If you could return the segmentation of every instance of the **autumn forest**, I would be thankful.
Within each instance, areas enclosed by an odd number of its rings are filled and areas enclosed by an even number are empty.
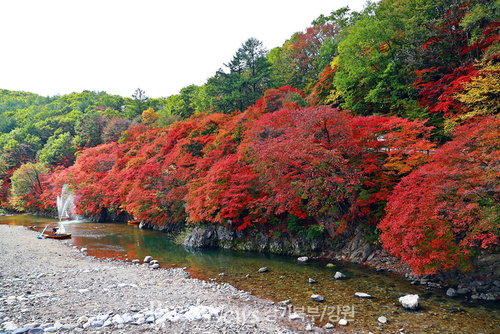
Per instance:
[[[172,225],[178,230],[198,224],[218,224],[241,230],[262,230],[271,236],[298,234],[311,239],[323,234],[342,237],[357,229],[363,230],[368,241],[381,245],[421,274],[452,268],[468,269],[474,256],[484,252],[499,253],[500,245],[500,0],[386,0],[368,4],[361,13],[344,8],[318,18],[302,31],[293,33],[283,45],[267,51],[259,40],[249,37],[203,86],[191,85],[166,98],[147,98],[147,93],[138,88],[130,98],[91,91],[48,97],[25,92],[0,90],[0,199],[3,212],[55,212],[55,199],[64,184],[68,184],[77,198],[77,214],[91,216],[106,211],[160,225]]]

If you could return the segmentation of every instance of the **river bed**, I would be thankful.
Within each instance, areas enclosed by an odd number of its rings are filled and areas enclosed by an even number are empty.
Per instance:
[[[207,250],[186,249],[174,243],[172,239],[164,234],[156,231],[142,230],[134,226],[122,224],[65,221],[66,232],[72,233],[72,238],[66,241],[75,246],[88,248],[88,255],[100,258],[111,258],[130,261],[150,255],[159,261],[162,267],[187,267],[192,277],[229,283],[236,287],[276,301],[290,300],[297,310],[304,310],[320,325],[330,322],[335,323],[342,318],[350,320],[348,328],[356,330],[368,329],[373,333],[399,332],[402,328],[405,333],[500,333],[500,303],[447,298],[445,290],[429,289],[424,286],[411,285],[409,281],[393,273],[377,271],[373,268],[337,261],[313,260],[302,263],[291,257],[268,254],[211,249]],[[57,220],[25,215],[0,217],[0,224],[32,226],[41,231],[46,226],[57,227]],[[422,306],[418,311],[407,311],[400,306],[398,298],[407,293],[420,294]],[[355,292],[363,292],[375,297],[371,299],[361,299],[353,296]],[[314,302],[309,298],[313,294],[319,294],[326,299],[323,303]],[[348,277],[344,280],[337,280],[333,277],[338,270]],[[377,320],[382,315],[388,319],[387,324],[381,324]],[[269,272],[257,273],[260,267],[269,267]],[[310,285],[309,278],[318,282]],[[329,262],[334,267],[326,267]]]

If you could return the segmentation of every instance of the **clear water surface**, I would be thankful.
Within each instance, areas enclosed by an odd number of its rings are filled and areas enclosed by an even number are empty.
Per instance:
[[[124,224],[65,221],[64,226],[73,238],[66,241],[76,246],[88,248],[88,255],[100,258],[111,258],[124,260],[143,259],[147,254],[157,259],[162,267],[187,267],[192,276],[201,279],[215,279],[219,282],[227,282],[238,288],[275,301],[289,299],[297,309],[306,311],[320,325],[343,318],[350,319],[348,329],[366,330],[376,333],[399,332],[402,328],[405,333],[500,333],[500,302],[470,301],[445,297],[445,290],[427,289],[423,286],[414,286],[407,280],[393,273],[379,272],[372,268],[338,261],[312,260],[306,263],[299,263],[296,258],[262,253],[233,251],[216,249],[204,250],[185,249],[161,232],[145,230]],[[32,226],[41,231],[47,225],[49,229],[57,225],[57,221],[53,219],[24,215],[0,217],[0,224]],[[418,311],[407,311],[400,306],[398,298],[407,293],[420,294],[422,306]],[[325,299],[324,303],[313,302],[309,297],[313,294],[321,294]],[[366,292],[374,299],[361,299],[353,296],[355,292]],[[334,275],[338,270],[347,276],[347,280],[335,280]],[[387,316],[388,322],[384,325],[377,321],[380,316]],[[262,267],[268,267],[270,272],[259,274],[257,270]],[[316,280],[317,284],[309,284],[309,278]],[[331,262],[334,267],[325,267]],[[226,273],[220,278],[219,273]]]

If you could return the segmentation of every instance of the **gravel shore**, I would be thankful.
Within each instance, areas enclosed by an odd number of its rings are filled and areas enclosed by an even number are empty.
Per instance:
[[[211,283],[189,278],[189,269],[152,269],[146,264],[136,264],[96,259],[86,256],[84,252],[70,246],[71,240],[67,242],[36,238],[36,233],[23,227],[0,225],[0,333],[86,332],[91,333],[145,333],[154,332],[177,333],[298,333],[302,332],[331,333],[336,331],[314,327],[303,315],[294,314],[272,302],[225,284]]]

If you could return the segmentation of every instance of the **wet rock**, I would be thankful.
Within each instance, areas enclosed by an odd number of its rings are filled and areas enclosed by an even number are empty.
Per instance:
[[[340,272],[336,272],[336,273],[334,277],[334,278],[338,280],[343,279],[347,278],[346,277],[346,275],[345,275]]]
[[[144,263],[148,263],[153,260],[153,257],[151,256],[146,256],[143,261]]]
[[[309,277],[308,282],[311,284],[317,283],[316,282],[314,279],[310,278]]]
[[[268,268],[267,267],[263,267],[259,269],[258,272],[261,273],[268,272]]]
[[[491,288],[487,285],[481,285],[483,286],[478,286],[476,289],[477,292],[482,293],[489,291],[489,288]]]
[[[310,259],[309,258],[305,256],[303,257],[299,257],[297,260],[300,262],[306,262]]]
[[[312,294],[314,295],[311,295],[311,299],[314,301],[319,302],[323,302],[324,300],[324,298],[320,295],[316,294]]]
[[[354,263],[361,263],[366,261],[371,254],[375,251],[376,247],[365,240],[365,234],[359,227],[355,233],[356,233],[355,237],[351,239],[343,252],[347,254],[349,260]]]
[[[370,295],[362,292],[356,292],[355,295],[356,297],[369,299],[372,298],[374,298]]]
[[[380,316],[378,319],[379,322],[384,324],[387,323],[388,319],[384,316]]]
[[[453,288],[449,288],[446,293],[446,295],[449,297],[453,297],[451,298],[458,296],[457,290],[456,290]]]
[[[286,300],[278,302],[278,306],[283,307],[288,305],[292,302],[289,300]]]
[[[216,230],[212,227],[204,227],[200,226],[194,228],[185,239],[182,244],[184,247],[195,248],[210,248],[217,247],[218,238]]]
[[[418,309],[420,306],[420,298],[418,294],[410,294],[399,298],[399,301],[404,308],[414,310]]]

